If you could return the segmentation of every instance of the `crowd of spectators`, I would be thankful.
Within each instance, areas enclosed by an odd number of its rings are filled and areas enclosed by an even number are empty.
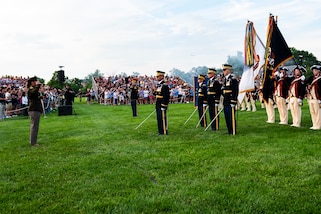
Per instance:
[[[130,95],[131,91],[130,89],[132,77],[118,76],[111,76],[107,77],[95,77],[96,87],[88,88],[86,94],[78,93],[80,100],[84,95],[88,104],[95,102],[106,105],[128,105],[130,102]],[[13,117],[20,115],[28,116],[27,107],[28,107],[27,90],[26,86],[29,77],[3,76],[0,79],[1,94],[5,97],[4,107],[5,111],[2,115],[0,111],[0,120]],[[193,88],[180,78],[175,76],[166,76],[165,78],[170,90],[170,103],[186,103],[193,102],[194,93]],[[156,100],[154,95],[156,89],[157,81],[155,76],[136,76],[139,89],[139,97],[138,104],[154,104]],[[45,85],[42,89],[43,100],[45,112],[46,114],[57,109],[59,105],[63,105],[64,96],[63,95],[63,91],[59,89],[51,88]]]
[[[0,112],[0,120],[7,118],[15,117],[21,115],[28,116],[27,107],[28,109],[27,86],[27,81],[29,77],[6,76],[2,76],[0,79],[1,96],[5,96],[5,101],[3,101],[4,107],[4,112]],[[44,105],[45,113],[48,113],[53,110],[57,109],[63,98],[62,95],[61,90],[51,88],[48,86],[44,86],[42,89],[43,101]]]
[[[24,104],[26,103],[22,101],[25,101],[26,95],[25,91],[24,89],[27,82],[28,78],[20,77],[6,76],[0,78],[1,96],[5,98],[6,99],[1,101],[3,108],[0,113],[0,120],[2,120],[5,118],[9,118],[13,116],[15,116],[22,112],[14,112],[13,110],[17,109],[21,109]]]
[[[106,105],[128,105],[130,102],[130,97],[131,89],[130,91],[132,77],[118,76],[111,76],[109,77],[96,77],[95,80],[98,90],[98,103]],[[188,103],[193,101],[194,92],[192,87],[188,85],[185,81],[180,78],[176,76],[166,76],[165,80],[168,85],[170,89],[170,103]],[[138,104],[154,104],[156,100],[155,97],[155,93],[157,82],[156,76],[146,76],[137,76],[137,84],[139,88],[138,92],[139,94]],[[88,90],[86,96],[88,101],[93,91]]]

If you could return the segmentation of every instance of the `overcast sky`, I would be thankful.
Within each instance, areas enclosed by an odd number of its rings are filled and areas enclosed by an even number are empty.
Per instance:
[[[121,0],[15,0],[6,1],[1,0],[0,15],[1,26],[0,35],[0,75],[39,76],[49,81],[54,71],[58,70],[58,66],[64,66],[65,75],[71,78],[83,78],[98,69],[106,75],[115,75],[123,72],[130,75],[134,72],[150,75],[154,75],[156,70],[168,71],[175,68],[186,72],[197,66],[203,66],[220,68],[222,64],[226,62],[228,56],[235,56],[238,51],[243,51],[245,27],[247,20],[253,21],[258,34],[265,44],[268,19],[270,13],[278,17],[278,25],[289,46],[308,51],[312,53],[321,61],[321,5],[320,0],[271,0],[267,1],[239,0]]]

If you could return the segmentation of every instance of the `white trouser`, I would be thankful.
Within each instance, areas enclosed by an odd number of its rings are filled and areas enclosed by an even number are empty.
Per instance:
[[[280,120],[280,124],[288,124],[288,111],[286,101],[286,99],[282,97],[278,96],[277,95],[276,100],[279,113]]]
[[[321,110],[320,105],[316,99],[311,99],[307,102],[309,103],[309,108],[311,116],[312,124],[312,129],[321,129]]]
[[[290,100],[290,107],[292,118],[292,126],[299,127],[300,127],[301,121],[301,116],[302,112],[301,111],[301,107],[298,101],[298,98],[294,97],[291,97]]]
[[[275,122],[275,118],[274,103],[272,99],[270,97],[267,103],[265,100],[264,102],[267,114],[268,119],[267,122],[269,123],[273,123]]]

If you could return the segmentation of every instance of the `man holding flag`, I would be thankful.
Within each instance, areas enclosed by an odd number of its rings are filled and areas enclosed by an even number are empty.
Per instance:
[[[267,71],[265,74],[264,72],[263,87],[262,91],[263,95],[263,99],[267,115],[267,123],[274,123],[275,121],[275,114],[274,107],[275,103],[274,99],[274,95],[273,93],[275,89],[274,84],[274,82],[272,78],[273,74],[272,73],[274,66],[274,59],[271,51],[270,49],[272,48],[267,48],[269,49],[267,59],[267,63],[266,67]]]
[[[265,56],[265,63],[263,77],[263,88],[262,90],[264,103],[266,107],[266,110],[268,118],[267,123],[275,123],[274,108],[274,104],[275,102],[273,98],[273,93],[275,89],[273,80],[275,71],[277,70],[279,66],[293,57],[293,56],[280,31],[274,18],[274,16],[270,15],[268,24],[267,37]]]

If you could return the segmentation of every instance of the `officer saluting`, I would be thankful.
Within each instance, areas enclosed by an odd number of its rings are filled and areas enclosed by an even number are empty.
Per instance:
[[[131,92],[130,96],[131,100],[131,104],[133,117],[136,117],[137,115],[137,107],[138,93],[137,78],[132,78],[131,85],[131,89],[130,87]]]
[[[208,107],[207,100],[207,90],[205,82],[204,84],[205,76],[206,75],[199,75],[198,78],[199,87],[198,88],[198,110],[200,122],[200,124],[202,127],[206,127],[207,126],[206,117],[206,111]]]
[[[37,142],[38,131],[39,127],[40,117],[43,110],[41,102],[42,96],[40,92],[41,90],[41,85],[38,80],[37,77],[33,77],[29,79],[28,80],[27,85],[28,89],[27,96],[28,94],[29,106],[30,126],[30,144],[33,146],[40,146]]]
[[[156,75],[158,82],[156,90],[156,110],[157,116],[158,130],[158,134],[161,135],[166,135],[168,134],[167,125],[167,118],[166,113],[168,106],[170,95],[169,88],[167,84],[166,84],[164,80],[164,76],[165,72],[161,71],[156,71]]]
[[[209,68],[208,71],[208,77],[209,79],[207,83],[207,100],[209,111],[210,119],[212,123],[212,124],[211,125],[212,130],[219,130],[219,116],[216,117],[217,114],[218,114],[218,108],[220,100],[221,92],[221,87],[222,87],[218,80],[216,78],[216,70],[212,68]],[[215,117],[217,118],[212,122],[212,121]]]
[[[222,94],[224,99],[223,101],[224,109],[224,113],[227,127],[229,136],[230,135],[235,135],[236,133],[236,125],[235,108],[237,103],[238,89],[238,81],[233,76],[232,78],[231,72],[232,66],[228,64],[223,64],[223,72],[224,76],[222,90]]]

